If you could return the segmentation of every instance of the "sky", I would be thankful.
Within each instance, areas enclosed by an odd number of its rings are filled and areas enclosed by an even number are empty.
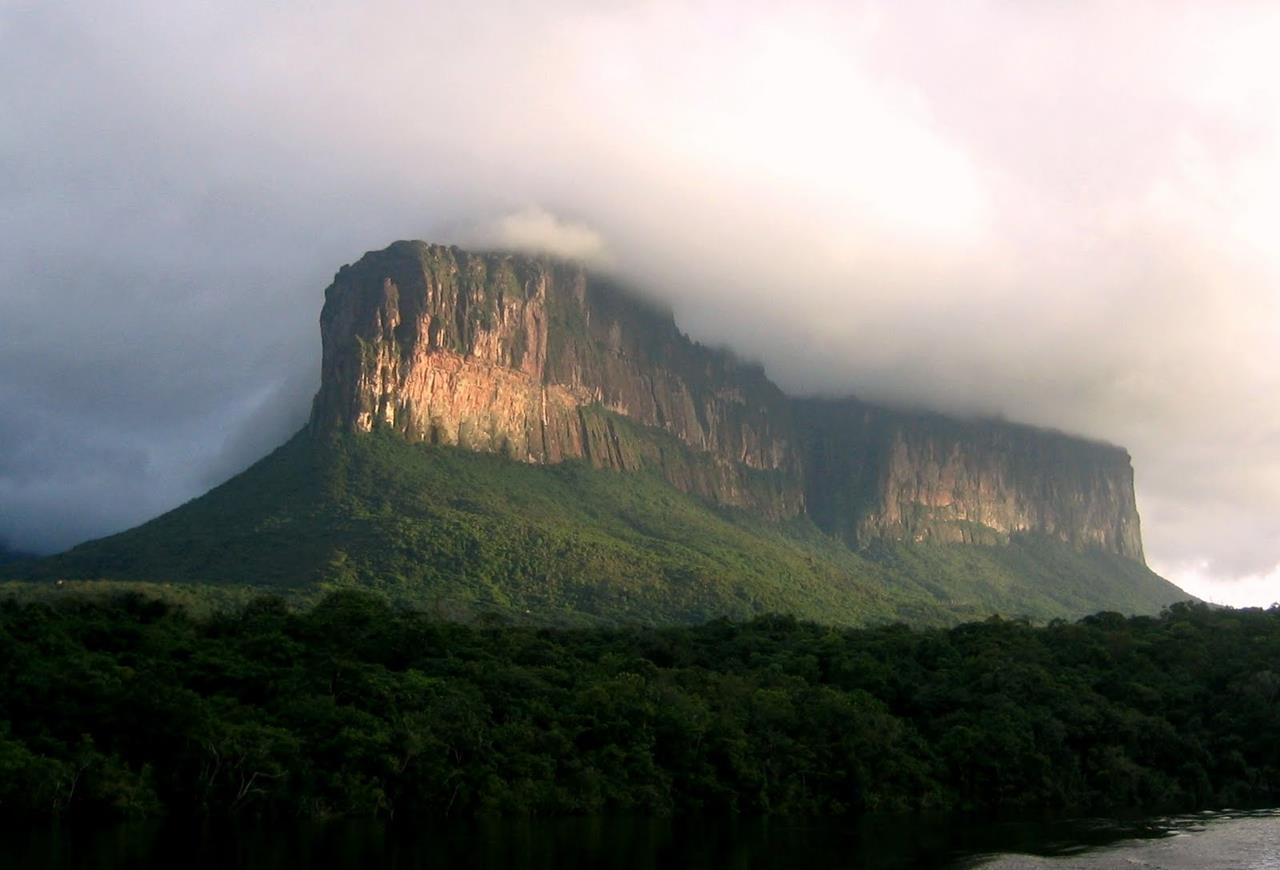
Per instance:
[[[670,304],[690,335],[758,360],[788,392],[839,395],[1050,426],[1124,445],[1133,455],[1147,557],[1155,569],[1202,598],[1239,605],[1280,601],[1280,59],[1280,5],[1242,2],[719,2],[253,2],[0,0],[0,541],[42,553],[133,525],[193,497],[257,460],[303,424],[318,381],[321,294],[337,268],[398,238],[548,248],[592,259]]]

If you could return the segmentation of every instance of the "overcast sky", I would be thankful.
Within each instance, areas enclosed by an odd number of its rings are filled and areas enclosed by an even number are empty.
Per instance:
[[[606,3],[240,2],[0,0],[0,539],[44,552],[134,524],[194,496],[260,457],[303,423],[317,382],[321,293],[338,267],[397,238],[543,243],[599,258],[672,304],[687,332],[759,359],[788,391],[836,393],[1053,426],[1126,445],[1133,454],[1147,551],[1153,567],[1194,593],[1222,602],[1268,604],[1280,598],[1280,12],[1277,3],[1075,2]]]

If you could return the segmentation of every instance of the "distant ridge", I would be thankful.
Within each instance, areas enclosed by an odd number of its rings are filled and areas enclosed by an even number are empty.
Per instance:
[[[34,558],[32,554],[23,552],[13,549],[1,542],[0,543],[0,564],[27,559]]]

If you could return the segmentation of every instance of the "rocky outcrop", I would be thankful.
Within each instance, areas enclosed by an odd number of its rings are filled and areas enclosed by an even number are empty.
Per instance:
[[[474,253],[418,242],[399,242],[340,270],[328,290],[321,320],[323,346],[322,385],[313,405],[312,428],[365,432],[384,427],[408,438],[495,452],[536,464],[583,458],[598,467],[659,474],[686,492],[778,519],[807,513],[817,525],[857,546],[876,540],[996,543],[1020,532],[1033,532],[1143,560],[1129,456],[1120,448],[1017,425],[896,412],[852,400],[790,400],[756,367],[691,341],[677,329],[671,316],[578,266],[537,257]]]
[[[322,318],[322,385],[313,407],[312,426],[367,431],[381,425],[414,439],[503,453],[521,461],[543,463],[580,457],[607,469],[656,471],[681,488],[725,504],[758,510],[772,517],[793,515],[802,509],[801,477],[788,400],[757,368],[740,364],[727,353],[700,347],[678,331],[670,315],[603,281],[590,280],[580,266],[535,258],[473,253],[419,242],[399,242],[340,270],[327,292]],[[664,433],[668,438],[641,437],[624,421]]]
[[[807,510],[819,526],[856,544],[881,539],[921,542],[998,543],[1020,532],[1033,532],[1144,561],[1130,457],[1124,449],[1056,432],[989,420],[960,420],[933,414],[898,412],[852,400],[804,399],[794,404],[803,441]]]

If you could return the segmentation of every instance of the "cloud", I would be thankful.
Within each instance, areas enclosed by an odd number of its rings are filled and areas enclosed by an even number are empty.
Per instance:
[[[1216,604],[1235,607],[1267,607],[1280,606],[1280,567],[1265,574],[1251,574],[1225,579],[1211,571],[1211,566],[1205,559],[1198,562],[1175,564],[1155,564],[1154,569],[1183,588],[1203,590],[1200,594],[1206,600]]]
[[[552,256],[580,261],[596,268],[611,266],[611,261],[602,238],[599,233],[582,223],[566,221],[537,206],[528,206],[520,210],[509,213],[474,231],[464,242],[469,246],[482,248],[486,247]]]
[[[120,528],[192,496],[252,461],[303,421],[318,375],[317,319],[324,287],[339,265],[405,236],[608,256],[611,268],[669,302],[687,331],[759,359],[785,387],[1020,419],[1124,443],[1134,455],[1148,554],[1200,595],[1228,588],[1233,577],[1273,578],[1280,554],[1280,260],[1271,236],[1280,216],[1280,14],[1271,5],[1176,2],[940,5],[934,2],[597,4],[559,0],[527,7],[380,0],[364,4],[103,0],[93,6],[53,0],[6,6],[0,36],[0,264],[0,469],[0,537],[47,550]]]

